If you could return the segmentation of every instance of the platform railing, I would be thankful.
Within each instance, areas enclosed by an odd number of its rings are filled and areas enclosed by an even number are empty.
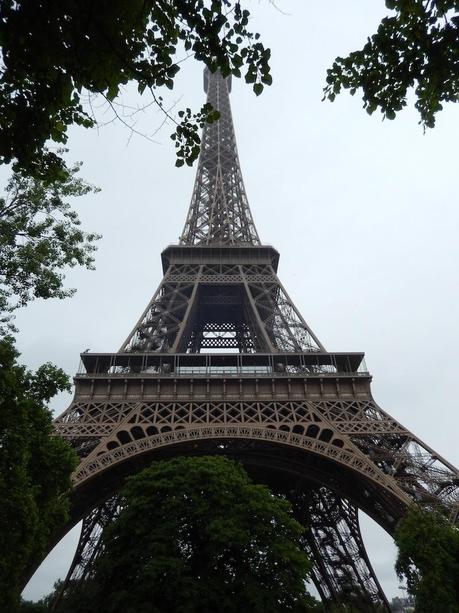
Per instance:
[[[368,375],[363,353],[315,353],[243,354],[236,353],[220,354],[171,354],[150,352],[146,353],[125,352],[108,354],[83,353],[77,375],[83,377],[92,376],[159,376],[163,377],[192,376],[202,377],[279,376],[305,376]]]

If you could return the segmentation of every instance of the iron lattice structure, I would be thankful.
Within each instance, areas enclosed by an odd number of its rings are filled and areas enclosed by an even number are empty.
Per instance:
[[[167,247],[162,254],[164,276],[159,288],[117,354],[83,353],[72,404],[55,422],[56,431],[73,445],[81,459],[73,477],[72,525],[83,518],[82,536],[66,582],[67,590],[90,574],[92,562],[99,553],[101,529],[116,516],[120,505],[117,495],[125,477],[155,460],[181,454],[223,453],[241,460],[255,479],[283,492],[291,500],[298,518],[309,528],[304,545],[314,562],[313,579],[325,602],[360,602],[366,611],[389,607],[365,551],[359,527],[358,509],[364,511],[391,534],[408,505],[414,502],[426,508],[439,508],[455,522],[458,514],[458,471],[375,403],[362,353],[328,353],[295,307],[277,275],[279,255],[274,248],[261,244],[249,208],[241,174],[229,102],[228,83],[218,74],[205,73],[205,86],[209,102],[222,113],[219,121],[204,128],[196,181],[180,244]]]
[[[208,95],[207,102],[220,111],[220,120],[206,127],[202,136],[200,157],[196,179],[191,202],[184,229],[179,243],[185,245],[232,244],[260,245],[260,241],[253,220],[248,203],[239,162],[228,92],[231,90],[231,80],[216,79],[206,71],[204,75],[204,88]]]

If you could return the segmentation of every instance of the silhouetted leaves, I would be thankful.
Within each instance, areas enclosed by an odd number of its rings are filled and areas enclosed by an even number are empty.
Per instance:
[[[426,2],[419,0],[386,0],[386,6],[395,13],[382,20],[375,34],[371,36],[361,50],[353,52],[344,58],[338,57],[327,72],[327,85],[324,90],[325,96],[331,101],[345,88],[353,95],[358,88],[362,90],[364,107],[370,115],[378,108],[387,119],[394,119],[399,111],[406,106],[408,93],[413,87],[416,101],[415,105],[420,115],[420,121],[424,127],[434,127],[436,113],[442,109],[444,102],[457,102],[459,94],[459,8],[456,0],[433,0]]]
[[[80,613],[116,611],[194,613],[217,611],[221,613],[263,613],[306,612],[316,605],[308,594],[304,583],[311,566],[301,547],[302,528],[292,516],[290,503],[270,493],[266,487],[253,484],[240,466],[222,457],[179,457],[172,460],[156,462],[129,480],[123,492],[125,506],[117,519],[103,534],[104,549],[95,563],[91,577],[65,599],[59,610]]]
[[[395,542],[398,548],[398,555],[396,565],[396,570],[399,578],[406,580],[409,593],[415,597],[416,613],[459,613],[459,530],[448,522],[444,517],[434,512],[427,512],[413,507],[399,523],[395,533]]]
[[[200,145],[201,141],[199,132],[206,123],[212,123],[218,120],[220,116],[219,111],[214,109],[210,104],[206,103],[202,107],[200,112],[193,114],[189,108],[178,113],[181,120],[176,129],[175,133],[171,135],[171,139],[175,141],[176,152],[177,154],[176,166],[179,167],[185,164],[191,166],[198,156],[200,151]]]
[[[70,475],[76,464],[76,455],[62,438],[53,436],[52,419],[46,404],[57,392],[70,389],[69,379],[62,370],[46,363],[33,373],[17,363],[18,354],[14,347],[13,339],[9,337],[0,341],[0,569],[0,610],[13,613],[19,605],[19,596],[26,569],[40,560],[48,545],[52,532],[67,519],[69,502],[65,495],[70,488]]]
[[[249,13],[237,0],[199,0],[175,2],[167,0],[77,0],[4,0],[0,5],[0,43],[3,62],[0,68],[0,111],[2,122],[0,137],[0,163],[14,162],[15,168],[37,177],[53,179],[64,167],[63,158],[43,148],[48,139],[65,144],[68,138],[67,129],[74,124],[89,127],[95,126],[95,119],[89,115],[84,101],[88,93],[101,94],[110,103],[120,96],[122,86],[132,81],[136,82],[139,93],[164,87],[172,89],[179,66],[176,53],[183,48],[214,71],[219,69],[224,76],[245,74],[247,81],[256,85],[270,82],[269,49],[265,49],[257,34],[249,31]],[[177,150],[178,159],[184,161],[195,159],[199,145],[195,138],[196,126],[211,117],[202,111],[187,117],[178,127],[177,141],[181,143]]]
[[[70,169],[63,169],[52,183],[28,177],[21,172],[13,173],[7,184],[4,197],[0,199],[0,329],[6,327],[15,308],[26,305],[33,298],[63,298],[72,294],[75,290],[63,288],[64,267],[84,266],[92,269],[95,242],[100,236],[83,232],[78,216],[72,209],[67,199],[99,191],[76,176],[80,168],[79,163]]]

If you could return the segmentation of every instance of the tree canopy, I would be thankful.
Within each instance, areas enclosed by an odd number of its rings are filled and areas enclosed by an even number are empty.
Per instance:
[[[249,27],[250,13],[240,0],[99,0],[96,6],[92,0],[35,0],[4,0],[0,5],[0,112],[3,120],[0,138],[0,163],[11,163],[28,174],[50,180],[59,175],[65,165],[59,154],[44,148],[47,140],[66,144],[69,125],[91,127],[98,123],[89,101],[92,95],[101,95],[117,114],[114,103],[122,99],[123,86],[133,82],[140,93],[149,92],[152,98],[176,124],[174,137],[178,164],[192,164],[199,152],[200,138],[198,133],[203,124],[217,119],[219,114],[205,104],[197,113],[188,108],[170,117],[161,97],[162,88],[172,89],[183,58],[191,55],[214,70],[220,69],[223,75],[243,76],[257,95],[273,81],[270,72],[270,51]],[[360,50],[336,59],[327,73],[325,96],[332,101],[345,88],[352,94],[361,89],[365,108],[370,114],[378,109],[390,120],[408,103],[408,94],[413,88],[421,122],[426,127],[434,127],[436,114],[447,101],[457,102],[459,93],[459,12],[456,0],[385,0],[390,12]]]
[[[98,190],[76,176],[81,166],[77,164],[69,169],[65,168],[56,180],[51,183],[29,177],[21,172],[13,173],[7,183],[4,198],[0,197],[0,329],[5,329],[15,309],[26,304],[34,298],[63,298],[73,294],[73,290],[63,288],[64,276],[63,269],[78,265],[92,268],[95,245],[98,235],[82,231],[77,213],[71,207],[67,199],[88,194]]]
[[[76,464],[76,456],[69,446],[60,438],[52,435],[52,417],[45,404],[59,391],[68,390],[70,386],[68,378],[63,371],[49,364],[44,364],[34,374],[17,362],[18,353],[15,349],[11,338],[0,339],[0,497],[1,501],[0,510],[0,610],[14,612],[19,604],[19,595],[27,568],[41,558],[55,529],[67,519],[68,505],[66,494],[70,488],[70,475]]]
[[[103,551],[94,564],[91,577],[65,599],[59,610],[75,613],[91,611],[137,613],[202,613],[212,611],[231,613],[246,611],[253,613],[272,613],[310,611],[315,601],[308,595],[305,584],[311,565],[302,548],[303,527],[292,517],[290,505],[286,500],[272,494],[266,487],[253,484],[240,465],[221,457],[180,457],[170,460],[157,462],[130,479],[122,491],[123,507],[118,518],[102,533]]]
[[[4,0],[0,5],[0,113],[2,117],[2,130],[0,134],[0,163],[10,163],[32,175],[46,178],[55,177],[63,167],[63,160],[56,153],[43,149],[47,139],[64,144],[67,140],[67,128],[73,124],[88,127],[95,126],[96,120],[85,101],[88,94],[101,94],[110,105],[119,95],[124,85],[135,81],[139,92],[149,91],[161,107],[162,100],[157,91],[163,87],[173,89],[175,76],[181,67],[178,53],[191,54],[213,70],[220,69],[223,75],[244,76],[257,95],[271,82],[269,62],[270,52],[248,28],[249,14],[237,0],[183,0],[172,2],[168,0],[71,0],[34,0]],[[176,144],[179,161],[191,163],[199,153],[198,129],[204,122],[216,119],[215,113],[205,105],[198,113],[184,112],[181,126],[176,135]]]
[[[327,72],[327,84],[324,95],[332,101],[344,88],[354,95],[357,90],[362,90],[364,107],[370,115],[378,108],[387,119],[394,119],[397,113],[408,104],[408,92],[414,87],[415,105],[420,115],[420,122],[426,127],[434,127],[436,113],[442,109],[444,102],[457,102],[459,97],[459,7],[456,0],[386,0],[386,6],[393,12],[381,21],[376,33],[369,37],[362,49],[351,53],[346,58],[338,57]]]
[[[459,613],[459,530],[448,522],[444,517],[434,512],[427,512],[413,507],[399,523],[395,533],[395,542],[398,548],[398,555],[396,563],[396,571],[400,579],[406,580],[409,593],[414,597],[416,613]]]

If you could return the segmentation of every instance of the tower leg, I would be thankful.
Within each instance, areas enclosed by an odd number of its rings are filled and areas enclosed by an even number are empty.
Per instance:
[[[365,549],[360,529],[357,508],[348,501],[341,498],[326,488],[311,491],[301,492],[290,497],[297,517],[306,528],[305,547],[313,562],[312,578],[324,603],[337,604],[351,604],[357,610],[367,613],[374,611],[390,611],[389,604],[372,567]]]
[[[119,497],[115,495],[99,506],[93,509],[83,520],[80,536],[76,551],[70,567],[61,589],[57,595],[51,610],[56,610],[59,603],[64,594],[68,594],[86,579],[90,574],[94,562],[102,550],[101,537],[103,531],[117,516],[120,510]]]

